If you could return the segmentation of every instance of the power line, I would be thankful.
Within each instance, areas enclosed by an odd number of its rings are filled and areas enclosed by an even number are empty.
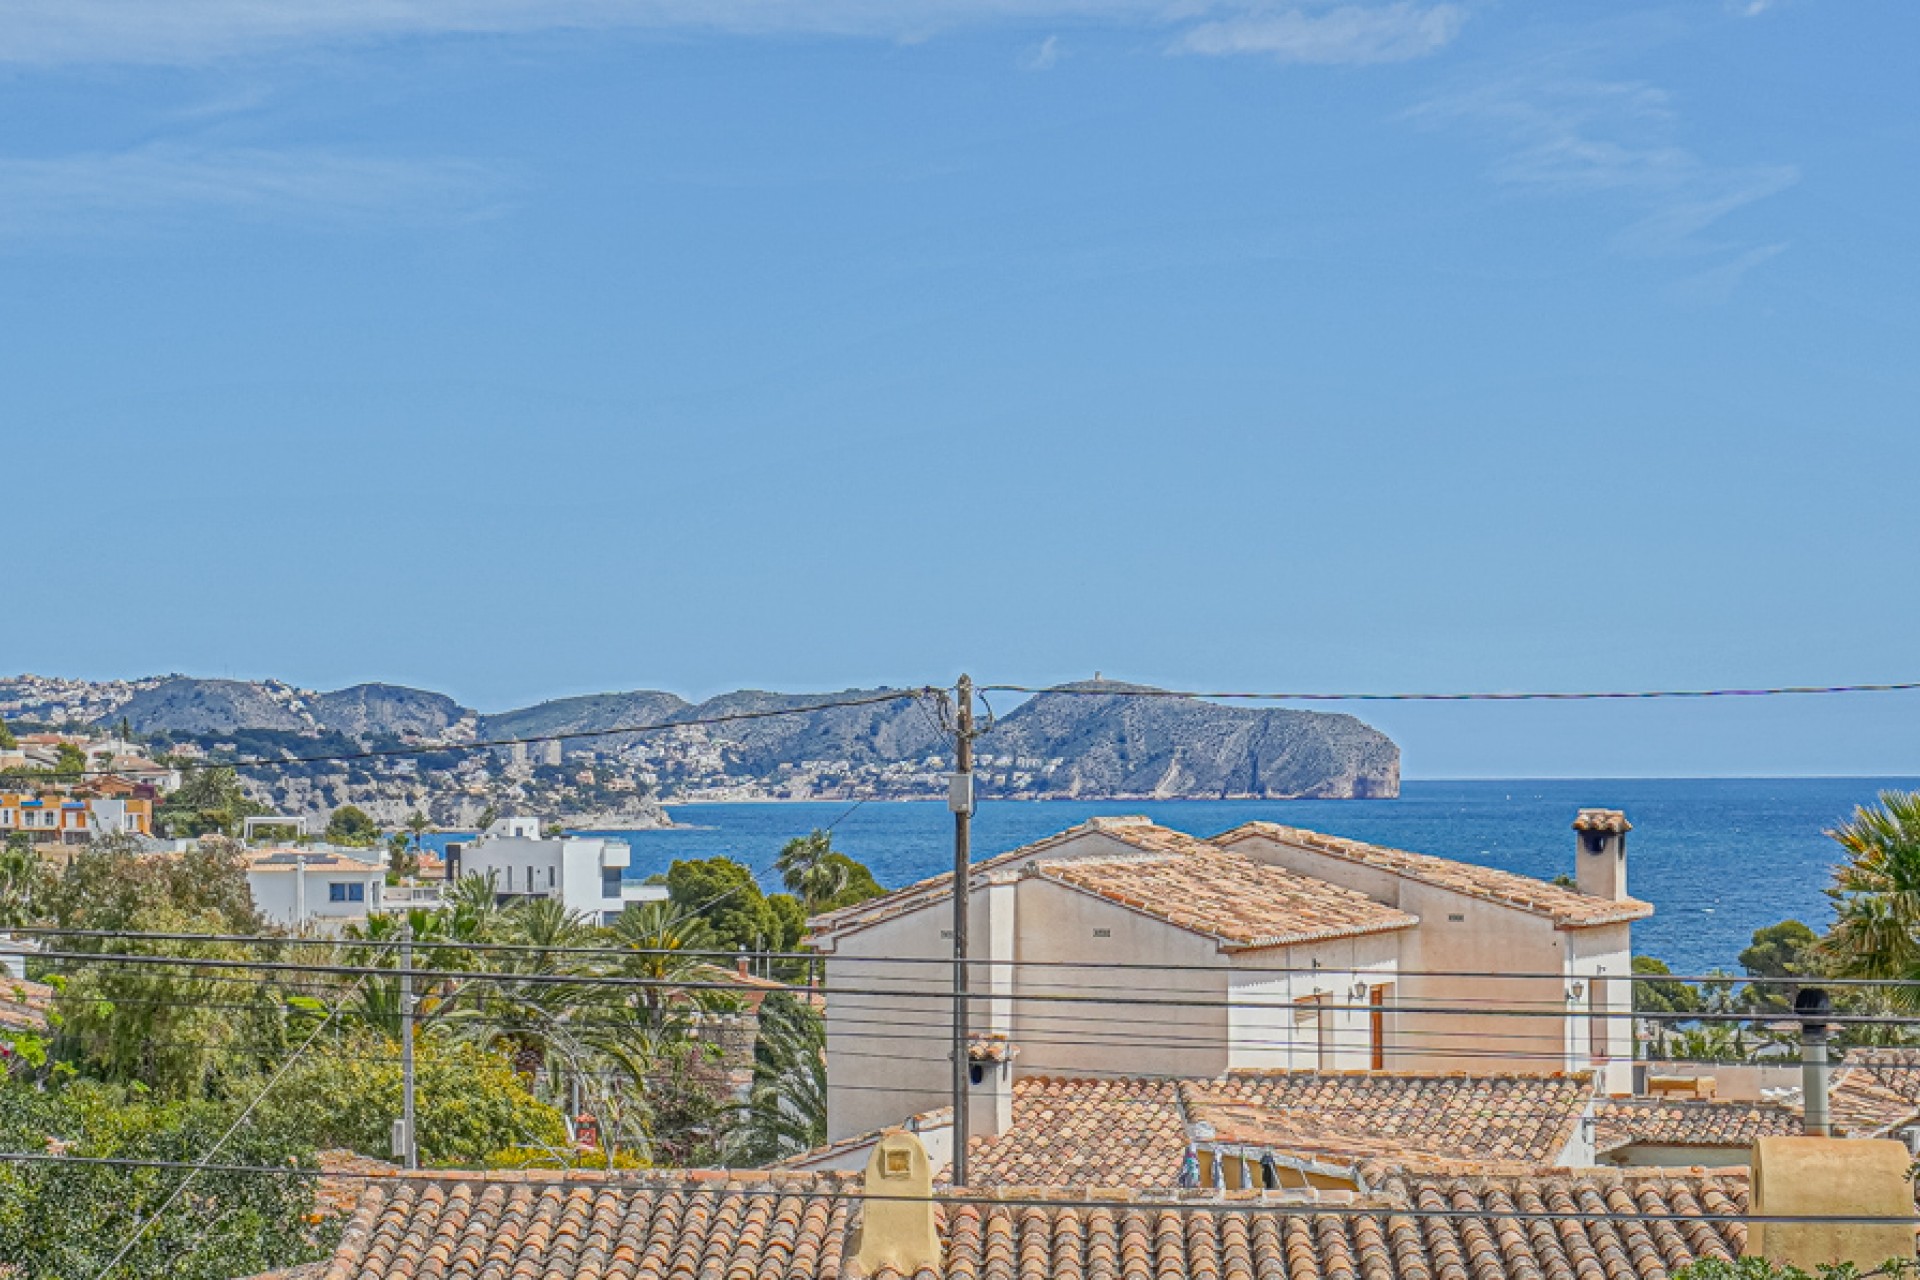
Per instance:
[[[740,1184],[659,1180],[659,1174],[608,1175],[601,1184],[606,1190],[706,1197],[768,1196],[793,1199],[950,1204],[1012,1209],[1089,1209],[1114,1214],[1159,1213],[1293,1217],[1381,1217],[1451,1221],[1511,1220],[1515,1221],[1657,1223],[1912,1225],[1912,1216],[1721,1213],[1670,1213],[1509,1208],[1441,1209],[1428,1206],[1236,1199],[1122,1200],[950,1191],[925,1197],[783,1185],[784,1179],[800,1180],[810,1175],[780,1171],[719,1169],[740,1175]],[[205,1172],[388,1183],[397,1186],[452,1183],[576,1191],[596,1185],[581,1178],[589,1169],[558,1173],[552,1178],[529,1177],[526,1170],[495,1177],[484,1171],[378,1172],[267,1165],[201,1165],[127,1157],[93,1157],[31,1152],[0,1152],[0,1162],[31,1164],[71,1164],[147,1168],[200,1168]],[[1409,1172],[1397,1175],[1412,1184],[1452,1181],[1446,1175]],[[1603,1170],[1601,1184],[1612,1181]]]
[[[1290,701],[1309,702],[1380,701],[1462,702],[1467,701],[1563,701],[1733,698],[1767,697],[1920,691],[1920,681],[1910,682],[1732,688],[1589,691],[1417,692],[1298,692],[1186,691],[1131,687],[996,684],[980,686],[982,692],[1126,698],[1171,698],[1216,700]]]
[[[1896,989],[1920,987],[1920,980],[1809,976],[1789,977],[1722,972],[1663,974],[1451,969],[1397,969],[1380,975],[1389,978],[1460,978],[1484,981],[1668,983],[1804,987],[1850,987]],[[743,957],[756,962],[828,962],[834,964],[923,965],[951,969],[954,962],[948,956],[858,956],[816,951],[741,951],[721,949],[559,945],[415,938],[416,949],[461,952],[534,953],[635,958],[659,954],[735,961]],[[245,944],[290,948],[396,950],[398,939],[293,937],[259,934],[211,934],[87,929],[48,925],[13,927],[0,932],[37,937]],[[1306,975],[1360,979],[1373,971],[1358,968],[1342,970],[1323,966],[1128,962],[1111,960],[1051,960],[975,957],[966,961],[970,967],[1096,971],[1191,972],[1237,977],[1256,975]],[[28,960],[48,953],[14,951]]]
[[[403,975],[437,981],[490,982],[528,985],[583,986],[601,985],[647,989],[741,991],[739,983],[727,980],[659,979],[620,974],[538,973],[417,968],[408,970],[370,966],[148,954],[41,951],[38,958],[81,964],[116,964],[331,974],[342,977]],[[951,1000],[1076,1004],[1130,1008],[1191,1008],[1249,1010],[1294,1008],[1298,1000],[1265,1001],[1128,995],[1118,990],[1096,992],[972,991],[956,993],[952,987],[928,986],[869,989],[826,986],[822,993],[844,997],[915,998],[928,1001]],[[1565,1018],[1572,1013],[1591,1019],[1690,1022],[1751,1022],[1781,1015],[1721,1011],[1680,1013],[1584,1008],[1578,1010],[1494,1008],[1467,1012],[1445,1004],[1422,1005],[1397,1003],[1390,1007],[1395,1013],[1496,1018]],[[1920,1026],[1920,1016],[1833,1014],[1822,1017],[1826,1025]],[[1371,1004],[1321,1003],[1321,1011],[1371,1011]]]
[[[938,692],[929,686],[848,698],[831,699],[800,706],[767,708],[604,729],[569,731],[549,734],[392,748],[371,748],[357,751],[298,757],[261,757],[231,761],[182,761],[168,767],[183,772],[190,772],[224,768],[238,770],[285,768],[318,763],[342,763],[365,760],[472,751],[545,743],[601,738],[766,719],[832,709],[867,706],[917,698]],[[126,771],[85,769],[56,774],[55,780],[97,776],[119,776]],[[40,779],[47,775],[13,773],[0,776]]]
[[[95,1273],[94,1280],[105,1280],[136,1245],[146,1232],[184,1192],[192,1181],[251,1117],[260,1104],[291,1068],[313,1045],[345,1004],[347,992],[301,1046],[278,1068],[231,1124],[211,1146],[203,1159],[190,1166],[187,1175],[179,1181],[158,1208],[139,1222],[126,1240],[101,1269]]]

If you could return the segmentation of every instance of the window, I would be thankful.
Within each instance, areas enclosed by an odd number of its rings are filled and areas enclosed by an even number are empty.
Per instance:
[[[1331,1037],[1333,1026],[1329,1011],[1323,1008],[1327,998],[1323,993],[1298,999],[1295,1005],[1293,1046],[1297,1054],[1309,1055],[1313,1069],[1326,1069],[1332,1066],[1332,1050]]]
[[[602,869],[602,899],[612,900],[622,898],[622,874],[620,868]]]
[[[1605,1062],[1609,1059],[1610,1023],[1605,979],[1596,978],[1589,981],[1589,1053],[1591,1061],[1596,1064]]]
[[[356,882],[348,883],[336,882],[329,885],[329,901],[335,903],[359,903],[365,901],[365,883]]]
[[[553,866],[549,866],[548,871],[548,888],[554,888],[556,881],[556,870]]]
[[[1369,990],[1369,1023],[1370,1069],[1378,1071],[1385,1069],[1386,1055],[1386,1008],[1390,989],[1389,985],[1372,985]]]

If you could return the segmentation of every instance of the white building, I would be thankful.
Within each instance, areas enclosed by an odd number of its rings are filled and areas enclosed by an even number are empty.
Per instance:
[[[1624,895],[1624,816],[1606,810],[1581,812],[1574,889],[1489,868],[1256,822],[1205,841],[1134,818],[1100,818],[974,866],[970,888],[971,1024],[979,1102],[968,1118],[977,1135],[1005,1122],[1015,1080],[1045,1077],[1132,1076],[1215,1077],[1234,1070],[1590,1072],[1599,1093],[1631,1090],[1630,923],[1653,909]],[[950,1093],[951,994],[951,876],[942,876],[811,921],[811,942],[826,955],[829,1138],[833,1141],[940,1107]]]
[[[448,882],[471,874],[491,879],[498,899],[504,903],[523,897],[559,898],[569,910],[585,914],[600,923],[610,923],[631,903],[664,900],[666,889],[627,881],[623,876],[631,861],[630,847],[621,841],[595,837],[542,836],[538,818],[502,817],[469,844],[448,846]]]
[[[367,849],[365,858],[334,848],[292,848],[261,849],[247,854],[246,875],[256,908],[274,924],[297,929],[311,925],[325,932],[337,932],[349,923],[361,923],[382,909],[386,870],[375,851]]]

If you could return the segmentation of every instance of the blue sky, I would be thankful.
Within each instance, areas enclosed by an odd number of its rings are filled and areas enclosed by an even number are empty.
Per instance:
[[[77,675],[273,675],[320,688],[373,678],[438,688],[485,709],[606,688],[786,688],[1113,675],[1176,686],[1326,689],[1680,686],[1915,679],[1916,255],[1919,12],[1904,0],[1624,5],[1096,0],[547,0],[0,0],[0,405],[14,570],[43,603],[10,608],[0,668]],[[1409,775],[1920,772],[1917,695],[1752,706],[1365,709],[1403,743]]]

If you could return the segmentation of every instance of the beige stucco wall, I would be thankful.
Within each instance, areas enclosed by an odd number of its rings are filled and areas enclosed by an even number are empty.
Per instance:
[[[1751,1158],[1751,1149],[1747,1147],[1716,1147],[1649,1144],[1631,1144],[1598,1157],[1598,1163],[1626,1167],[1683,1168],[1693,1166],[1712,1168],[1746,1166]]]
[[[1383,1021],[1387,1046],[1394,1044],[1400,947],[1412,931],[1402,931],[1234,954],[1230,959],[1229,1069],[1320,1069],[1363,1070],[1371,1067],[1371,1016],[1367,989],[1355,994],[1355,985],[1389,987]],[[1297,1001],[1317,995],[1325,1000],[1318,1017],[1327,1021],[1329,1057],[1321,1061],[1318,1043],[1298,1018]]]
[[[858,957],[950,957],[952,941],[941,934],[950,927],[951,905],[943,902],[917,912],[879,923],[844,940],[825,964],[829,1141],[835,1141],[903,1120],[907,1117],[946,1104],[950,1099],[951,1068],[948,1053],[953,1005],[950,996],[952,970],[944,965],[856,961]]]
[[[1591,977],[1631,972],[1628,925],[1561,931],[1546,917],[1261,835],[1247,835],[1227,846],[1253,859],[1346,886],[1419,917],[1419,928],[1401,933],[1397,1002],[1403,1007],[1392,1019],[1388,1068],[1404,1070],[1516,1071],[1585,1070],[1595,1065],[1588,1048]],[[1608,1062],[1601,1067],[1606,1092],[1627,1092],[1631,1087],[1632,1023],[1624,1017],[1605,1020]],[[1632,996],[1627,982],[1605,982],[1599,987],[1606,1007],[1630,1013]],[[1588,982],[1580,999],[1569,1001],[1572,980]],[[1548,974],[1552,977],[1455,976],[1463,974]]]
[[[1021,988],[1030,998],[1014,1002],[1011,1035],[1020,1049],[1015,1076],[1110,1074],[1215,1075],[1228,1065],[1227,963],[1214,941],[1174,927],[1161,920],[1053,882],[1032,878],[1019,884],[1019,959],[1029,963],[1018,971]],[[1100,968],[1115,961],[1135,967]],[[1071,995],[1072,1002],[1044,998]],[[1175,1002],[1139,1005],[1136,1000]]]
[[[1352,888],[1418,917],[1413,929],[1248,953],[1223,953],[1214,940],[1057,882],[1008,870],[971,894],[972,989],[986,996],[970,1004],[973,1031],[1006,1033],[1019,1048],[1014,1075],[1215,1075],[1233,1068],[1370,1067],[1370,1008],[1356,986],[1390,985],[1386,1025],[1388,1070],[1535,1071],[1600,1069],[1602,1092],[1628,1092],[1631,1082],[1631,1018],[1600,1019],[1602,1060],[1593,1059],[1594,1010],[1631,1013],[1630,973],[1628,925],[1562,931],[1542,916],[1257,835],[1230,846],[1248,857]],[[837,938],[826,962],[829,1134],[835,1141],[949,1104],[952,968],[909,960],[951,958],[951,904],[943,901]],[[1330,1062],[1304,1037],[1296,1002],[1311,994],[1326,995]],[[1127,854],[1129,848],[1092,831],[1047,855]]]

